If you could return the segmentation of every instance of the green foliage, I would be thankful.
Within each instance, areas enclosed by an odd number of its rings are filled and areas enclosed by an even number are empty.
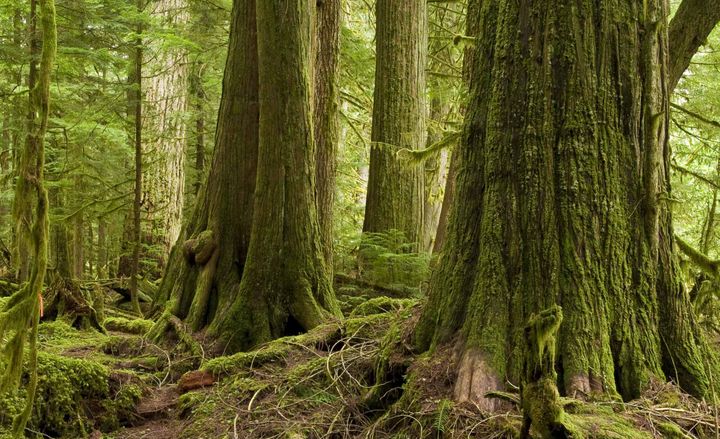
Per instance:
[[[415,244],[406,240],[403,233],[397,230],[391,230],[383,233],[365,233],[360,244],[359,258],[362,262],[361,271],[363,278],[377,284],[391,286],[409,286],[419,292],[421,284],[427,280],[429,274],[431,255],[426,253],[417,253]]]

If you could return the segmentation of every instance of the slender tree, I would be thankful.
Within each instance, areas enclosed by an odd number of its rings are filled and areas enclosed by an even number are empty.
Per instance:
[[[376,5],[376,67],[370,162],[366,207],[363,232],[386,232],[393,229],[403,232],[409,242],[419,243],[423,235],[423,203],[424,195],[422,170],[403,161],[397,151],[404,149],[424,149],[426,141],[426,105],[425,74],[427,51],[427,6],[424,0],[377,0]]]
[[[452,208],[444,255],[431,281],[429,300],[415,333],[417,347],[430,350],[448,342],[457,344],[455,398],[474,401],[489,409],[496,405],[484,393],[521,380],[525,341],[520,330],[533,314],[559,303],[565,316],[558,333],[558,383],[567,395],[580,396],[594,392],[636,397],[651,380],[673,376],[685,390],[704,397],[710,389],[707,367],[715,362],[694,322],[690,302],[678,278],[669,208],[668,87],[667,3],[663,0],[648,0],[643,7],[621,2],[600,5],[587,0],[567,8],[550,1],[530,4],[496,0],[483,2],[475,13],[482,38],[477,41],[471,73],[471,97],[462,144],[459,149],[460,169],[457,179],[457,201]]]
[[[143,27],[140,21],[137,26],[137,36],[133,56],[133,63],[134,71],[132,76],[133,82],[133,98],[132,102],[134,131],[133,141],[134,147],[134,168],[135,172],[133,205],[132,214],[133,219],[132,238],[132,256],[130,274],[130,295],[133,308],[136,313],[142,315],[138,295],[138,282],[140,262],[141,240],[141,221],[142,183],[143,179],[142,170],[142,126],[143,104],[143,83],[142,78],[143,68],[143,50],[142,39]],[[144,10],[144,0],[137,0],[136,6],[139,14]]]
[[[25,146],[20,159],[21,164],[15,196],[27,195],[26,200],[34,211],[30,232],[32,262],[30,266],[28,281],[0,308],[0,341],[2,345],[0,357],[0,394],[19,385],[24,361],[25,342],[29,337],[29,358],[30,378],[27,388],[27,397],[24,410],[13,420],[13,437],[23,437],[25,428],[32,411],[38,381],[37,364],[37,340],[39,320],[42,312],[41,297],[47,264],[49,235],[48,204],[48,195],[43,182],[43,168],[45,163],[44,138],[47,129],[50,106],[50,79],[56,52],[57,40],[54,0],[40,0],[42,39],[42,50],[36,43],[32,44],[31,56],[39,58],[39,67],[31,69],[28,114],[28,129]],[[31,38],[35,39],[37,17],[35,0],[31,0],[30,30]]]
[[[322,0],[317,2],[313,40],[314,74],[313,107],[314,137],[316,144],[316,187],[318,211],[323,249],[328,266],[332,269],[333,242],[333,207],[335,196],[335,179],[339,133],[338,106],[339,98],[337,85],[339,72],[341,13],[341,0]]]

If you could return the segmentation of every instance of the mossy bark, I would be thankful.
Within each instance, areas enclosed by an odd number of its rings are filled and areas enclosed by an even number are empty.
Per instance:
[[[309,74],[311,35],[311,12],[309,0],[285,0],[274,2],[258,2],[257,7],[260,115],[259,134],[258,171],[252,231],[246,266],[237,296],[229,310],[221,309],[209,329],[234,349],[247,349],[259,343],[285,335],[306,331],[340,314],[322,247],[315,195],[315,144],[313,139],[311,95],[311,80]]]
[[[48,193],[44,186],[44,167],[45,161],[44,138],[47,128],[50,109],[50,81],[57,48],[57,36],[55,4],[53,0],[40,0],[42,39],[42,50],[39,54],[39,67],[31,70],[28,114],[29,120],[26,144],[21,157],[22,166],[15,197],[25,194],[30,198],[26,202],[35,208],[32,223],[24,225],[30,228],[31,258],[28,282],[7,300],[0,311],[0,363],[3,367],[0,376],[0,394],[4,394],[8,389],[19,386],[24,360],[25,341],[29,342],[29,362],[30,376],[24,410],[13,421],[13,437],[24,436],[24,430],[33,408],[38,381],[37,341],[39,321],[42,313],[41,297],[48,259],[49,225],[49,212]],[[31,3],[31,22],[36,23],[36,4],[34,0]],[[33,42],[31,56],[38,57],[38,46]]]
[[[196,263],[194,254],[189,253],[188,248],[201,234],[211,232],[218,240],[216,269],[212,277],[209,298],[204,307],[195,306],[192,318],[194,327],[204,327],[213,321],[217,309],[227,309],[234,299],[245,265],[252,223],[258,147],[259,122],[258,72],[255,0],[242,0],[234,3],[228,52],[223,82],[223,91],[219,111],[214,154],[206,183],[200,191],[192,216],[173,249],[158,293],[157,304],[170,306],[170,312],[183,319],[187,318],[198,290],[205,292],[206,284],[201,286],[200,277],[206,266]]]
[[[425,1],[419,0],[398,1],[394,0],[377,0],[376,5],[376,66],[370,161],[366,207],[363,228],[363,232],[386,232],[392,229],[402,231],[409,242],[419,243],[423,236],[423,208],[424,190],[422,169],[403,161],[398,152],[403,149],[424,149],[427,135],[425,120],[427,116],[426,102],[425,75],[427,52],[427,6]]]
[[[337,152],[339,140],[339,124],[338,113],[339,96],[338,83],[340,50],[341,0],[318,0],[315,12],[313,39],[313,114],[314,135],[316,146],[316,195],[323,250],[328,267],[332,269],[333,259],[333,208],[335,196],[335,177],[337,165]]]
[[[472,400],[491,410],[495,404],[484,397],[485,392],[519,380],[523,344],[519,329],[531,314],[557,303],[563,307],[565,318],[559,332],[558,368],[561,393],[577,397],[593,393],[636,397],[651,380],[677,376],[685,389],[702,396],[708,392],[707,376],[702,355],[708,353],[706,344],[694,325],[690,303],[677,278],[669,208],[665,200],[669,194],[667,4],[662,0],[649,0],[643,4],[581,2],[563,6],[549,1],[525,5],[503,0],[483,2],[477,13],[480,35],[472,65],[471,97],[462,144],[458,151],[461,166],[457,181],[457,201],[451,211],[446,249],[430,285],[429,300],[415,333],[416,345],[423,350],[454,341],[460,350],[455,396],[459,400]]]
[[[219,349],[232,351],[248,349],[260,343],[285,335],[310,329],[340,313],[333,291],[322,248],[315,196],[315,143],[313,139],[310,73],[311,16],[310,1],[302,0],[257,3],[245,0],[235,2],[229,53],[217,134],[218,141],[207,187],[203,192],[192,219],[172,253],[171,262],[160,291],[161,300],[167,300],[169,311],[191,323],[194,329],[206,328],[209,336],[217,340]]]

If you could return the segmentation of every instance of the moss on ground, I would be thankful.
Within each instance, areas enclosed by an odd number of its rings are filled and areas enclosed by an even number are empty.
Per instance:
[[[113,379],[111,371],[108,367],[95,361],[76,358],[70,358],[46,352],[38,352],[38,370],[39,380],[36,401],[29,425],[31,429],[53,437],[85,437],[88,433],[97,428],[107,431],[117,427],[132,411],[142,392],[138,384],[124,383]],[[7,426],[12,422],[12,418],[24,404],[25,392],[21,389],[8,397],[0,398],[0,424]]]
[[[132,334],[143,335],[149,332],[154,325],[153,321],[142,319],[129,319],[121,317],[109,317],[104,320],[103,324],[107,330],[118,331]]]

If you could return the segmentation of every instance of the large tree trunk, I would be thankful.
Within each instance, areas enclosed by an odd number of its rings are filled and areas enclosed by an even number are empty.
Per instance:
[[[384,232],[395,230],[403,232],[407,241],[419,243],[423,236],[423,207],[424,193],[422,169],[403,160],[398,151],[405,149],[424,149],[427,137],[426,124],[426,105],[425,74],[427,51],[427,6],[424,0],[377,0],[376,5],[376,67],[370,161],[366,208],[363,232]]]
[[[161,296],[171,298],[169,311],[185,319],[194,331],[207,326],[209,335],[218,340],[220,349],[236,350],[247,349],[268,340],[314,327],[339,312],[322,250],[315,196],[314,142],[312,132],[309,75],[311,11],[307,0],[263,2],[256,12],[254,0],[235,2],[228,60],[218,127],[218,142],[208,184],[184,237],[188,240],[174,249],[169,269],[161,288]]]
[[[335,178],[339,133],[338,106],[339,100],[337,80],[339,72],[341,5],[341,0],[319,0],[317,4],[313,36],[314,76],[313,109],[314,136],[316,144],[316,188],[318,212],[323,250],[328,267],[332,269],[333,259],[333,209],[335,194]]]
[[[199,329],[213,321],[216,309],[227,309],[234,299],[245,265],[252,223],[257,160],[259,116],[255,0],[236,1],[233,10],[228,54],[223,83],[223,92],[220,106],[213,159],[206,185],[201,190],[192,217],[173,250],[159,292],[158,300],[161,304],[170,301],[170,311],[175,315],[188,321],[194,329]],[[211,258],[201,256],[202,264],[196,262],[198,248],[191,248],[201,234],[208,231],[218,239],[217,247],[209,253],[218,259],[208,266]]]
[[[652,378],[677,377],[684,388],[703,397],[709,389],[702,355],[709,352],[696,330],[688,297],[677,277],[667,199],[669,191],[668,104],[666,1],[648,0],[644,9],[630,3],[599,4],[587,0],[571,7],[560,7],[550,0],[526,5],[504,0],[484,1],[477,16],[483,38],[477,44],[472,70],[471,97],[459,158],[462,165],[457,180],[457,200],[452,209],[445,252],[431,282],[429,300],[415,333],[417,345],[423,350],[454,341],[458,349],[455,395],[458,400],[472,400],[489,409],[495,406],[484,393],[520,379],[523,349],[520,329],[532,314],[560,303],[565,317],[558,336],[558,368],[560,385],[566,394],[576,396],[596,392],[636,397]]]
[[[183,48],[168,48],[161,44],[149,47],[154,56],[148,70],[151,74],[145,86],[144,118],[143,122],[146,139],[143,143],[144,154],[151,159],[151,164],[147,166],[144,187],[145,194],[144,207],[148,212],[151,223],[151,244],[157,246],[157,261],[161,270],[164,266],[171,249],[181,232],[184,201],[185,177],[185,155],[187,124],[184,119],[187,108],[189,89],[189,72],[187,51]],[[189,20],[187,0],[160,0],[151,3],[153,16],[169,29],[182,28]]]
[[[238,293],[232,306],[227,312],[221,312],[210,329],[233,349],[247,349],[267,340],[308,330],[341,313],[332,289],[332,282],[323,252],[315,196],[315,148],[312,123],[311,84],[307,75],[311,40],[311,13],[309,0],[284,0],[275,2],[258,2],[257,9],[260,113],[257,182],[252,230],[246,265]]]
[[[456,194],[456,181],[460,166],[460,154],[455,150],[451,156],[448,173],[446,181],[443,199],[439,217],[432,251],[437,255],[441,252],[445,244],[450,213]],[[480,17],[479,13],[481,6],[481,0],[468,0],[467,6],[466,23],[466,37],[473,39],[480,38]],[[463,53],[463,67],[462,74],[464,85],[469,88],[475,51],[474,44],[467,44]],[[467,109],[462,107],[461,112],[465,115]]]

